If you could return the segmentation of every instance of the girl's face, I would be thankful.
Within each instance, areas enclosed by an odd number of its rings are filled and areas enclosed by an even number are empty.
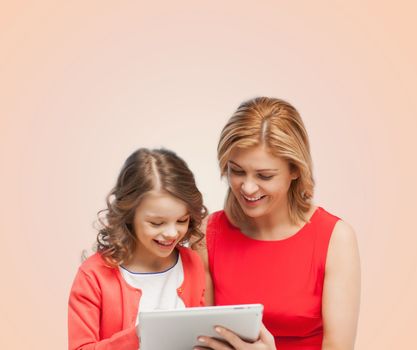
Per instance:
[[[245,214],[252,218],[257,218],[276,213],[276,210],[284,209],[287,210],[287,200],[288,190],[292,181],[298,177],[297,171],[291,171],[289,163],[284,159],[271,154],[265,146],[260,145],[248,149],[236,148],[232,151],[228,164],[228,179],[230,188]]]
[[[146,194],[135,211],[133,225],[137,240],[137,253],[144,265],[157,264],[162,264],[175,254],[173,251],[177,244],[186,234],[189,226],[190,216],[186,203],[179,199],[163,191],[155,190]]]

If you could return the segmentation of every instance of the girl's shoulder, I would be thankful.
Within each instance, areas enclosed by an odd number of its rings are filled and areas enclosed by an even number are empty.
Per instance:
[[[103,285],[117,286],[118,276],[119,273],[117,268],[112,267],[107,264],[100,253],[95,253],[83,261],[79,267],[74,280],[71,294],[78,293],[83,294],[92,292],[98,294],[102,288]]]
[[[79,269],[85,273],[89,274],[92,273],[94,274],[99,273],[112,273],[115,268],[109,265],[104,259],[102,255],[98,252],[96,252],[85,260],[82,263]]]
[[[183,246],[179,246],[178,249],[180,255],[182,260],[183,264],[191,263],[197,260],[198,262],[200,259],[200,257],[195,251],[188,247]]]

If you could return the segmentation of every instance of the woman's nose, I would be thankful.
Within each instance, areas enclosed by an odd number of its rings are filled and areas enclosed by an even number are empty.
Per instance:
[[[243,181],[241,188],[242,192],[247,195],[251,195],[257,192],[258,190],[258,185],[254,181],[250,179],[245,179],[247,180]]]

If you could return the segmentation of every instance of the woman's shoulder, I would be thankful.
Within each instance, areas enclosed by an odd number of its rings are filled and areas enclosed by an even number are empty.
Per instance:
[[[223,231],[229,227],[230,223],[224,210],[221,210],[211,213],[207,219],[205,233],[205,239],[208,246],[212,246],[216,236],[219,232]]]
[[[360,277],[360,265],[359,248],[356,234],[351,225],[340,219],[335,226],[330,240],[326,265],[326,274],[333,274],[340,275],[342,271],[356,277],[351,277],[357,279]]]
[[[318,205],[314,211],[308,222],[314,229],[320,232],[325,235],[330,237],[336,225],[341,219],[341,218],[331,213]]]
[[[317,206],[313,214],[313,216],[317,216],[319,219],[324,220],[337,222],[337,221],[341,220],[340,217],[331,213],[322,207],[321,206]]]
[[[332,238],[333,245],[340,248],[349,245],[355,245],[357,244],[356,239],[356,235],[354,230],[350,224],[342,220],[338,220],[336,224],[333,231]]]
[[[318,217],[317,215],[318,220],[316,220],[320,225],[327,226],[331,231],[331,245],[337,250],[347,244],[356,244],[356,235],[354,230],[351,225],[339,217],[327,211],[321,207],[317,208]]]
[[[224,210],[220,210],[214,212],[208,216],[207,223],[207,229],[211,231],[220,227],[231,226],[231,223],[227,216],[226,212]]]
[[[215,222],[221,220],[227,219],[227,218],[226,214],[224,210],[219,210],[212,213],[208,216],[208,222]]]

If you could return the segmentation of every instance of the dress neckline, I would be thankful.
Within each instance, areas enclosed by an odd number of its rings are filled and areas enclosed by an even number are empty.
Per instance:
[[[318,206],[308,220],[300,229],[290,236],[282,239],[270,240],[263,240],[247,236],[237,227],[232,224],[227,217],[226,213],[224,212],[225,219],[230,227],[231,227],[232,231],[244,239],[261,244],[273,243],[277,243],[277,244],[289,242],[295,239],[303,234],[311,225],[315,220],[319,213],[319,212],[323,210],[322,208]]]

